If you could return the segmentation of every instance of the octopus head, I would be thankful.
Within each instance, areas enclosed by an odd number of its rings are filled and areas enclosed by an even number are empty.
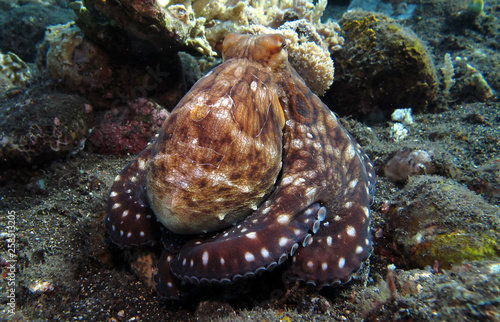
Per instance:
[[[225,61],[234,58],[240,58],[244,57],[250,59],[274,70],[278,69],[282,69],[286,67],[288,63],[287,57],[286,42],[285,38],[281,35],[277,34],[264,35],[257,37],[252,35],[238,34],[229,34],[225,39],[223,43],[223,60]]]

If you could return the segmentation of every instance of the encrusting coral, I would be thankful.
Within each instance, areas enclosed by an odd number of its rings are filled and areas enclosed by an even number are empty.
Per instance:
[[[21,86],[25,86],[27,82],[31,76],[31,72],[27,64],[20,58],[15,54],[11,52],[8,52],[5,54],[0,53],[0,68],[1,72],[5,74],[10,80],[14,85]]]
[[[238,1],[228,0],[212,0],[190,1],[164,0],[149,1],[125,0],[118,2],[110,2],[95,0],[86,0],[82,1],[71,1],[70,5],[74,10],[78,18],[77,23],[89,38],[101,45],[113,46],[115,50],[120,50],[125,47],[133,50],[132,43],[139,44],[144,49],[148,47],[163,51],[180,50],[195,51],[207,55],[215,55],[218,47],[226,35],[232,32],[241,32],[243,28],[255,24],[273,28],[277,28],[286,22],[302,19],[308,20],[318,32],[331,44],[337,37],[335,24],[331,22],[322,23],[320,19],[327,4],[327,0],[321,0],[315,3],[309,0],[275,0],[271,1],[253,0]]]

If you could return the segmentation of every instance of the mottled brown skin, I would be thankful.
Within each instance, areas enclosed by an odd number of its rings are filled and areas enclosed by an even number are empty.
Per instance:
[[[335,116],[308,87],[287,61],[285,39],[279,35],[229,35],[224,42],[224,62],[195,84],[166,122],[158,139],[134,160],[117,178],[111,190],[106,224],[112,240],[119,245],[134,245],[147,239],[147,231],[155,232],[156,223],[147,217],[150,200],[157,218],[163,222],[162,202],[179,197],[181,225],[193,226],[202,231],[214,228],[205,226],[222,221],[216,211],[229,209],[228,218],[235,212],[241,215],[237,224],[208,235],[182,237],[171,232],[167,222],[162,237],[164,250],[158,265],[158,292],[169,298],[178,298],[185,287],[179,281],[195,284],[219,283],[226,284],[273,269],[291,257],[289,276],[319,286],[349,281],[352,272],[358,269],[371,252],[369,207],[373,199],[375,175],[371,162],[361,148],[340,124]],[[230,107],[232,113],[213,112],[213,106]],[[224,174],[222,180],[216,181],[212,171]],[[235,189],[232,179],[248,189]],[[133,209],[134,218],[130,220],[129,209]],[[206,171],[200,174],[195,173],[200,167]],[[144,200],[145,189],[150,197]],[[130,181],[136,182],[134,190]],[[147,175],[147,182],[140,180]],[[243,135],[244,139],[236,142]]]
[[[371,251],[369,228],[369,206],[372,200],[375,180],[375,175],[370,161],[361,148],[340,124],[332,112],[316,95],[311,92],[302,79],[288,63],[281,64],[279,68],[270,69],[268,65],[275,66],[274,57],[283,55],[286,48],[258,40],[273,37],[284,39],[280,36],[262,36],[238,35],[239,39],[230,39],[232,58],[239,65],[255,54],[262,67],[259,76],[266,75],[266,84],[277,89],[280,102],[284,112],[286,122],[283,131],[283,165],[281,171],[281,178],[273,192],[253,214],[238,225],[227,230],[224,234],[211,238],[193,239],[185,245],[170,264],[175,275],[183,280],[193,282],[234,280],[271,267],[275,264],[281,264],[288,254],[294,254],[297,242],[307,247],[299,248],[293,259],[292,276],[320,286],[347,281],[353,270],[359,268],[361,261],[367,258]],[[316,203],[326,206],[327,217],[314,237],[306,235],[312,231],[312,218],[306,218],[304,211]],[[268,252],[273,245],[272,261],[267,258],[248,260],[243,254],[251,254],[250,259],[259,257],[263,244]],[[242,258],[234,259],[234,249],[230,245],[237,245]],[[248,238],[248,232],[256,232],[256,238]],[[227,258],[233,258],[231,264],[227,264]],[[219,258],[225,259],[224,264],[220,264]],[[263,45],[252,47],[253,42]],[[231,272],[226,271],[231,266]]]
[[[282,130],[284,123],[284,115],[277,96],[277,89],[273,84],[274,69],[280,68],[286,60],[286,55],[270,55],[263,46],[277,46],[280,50],[283,45],[282,39],[276,37],[247,46],[254,54],[250,59],[235,61],[215,70],[195,86],[178,104],[181,108],[175,109],[163,125],[159,138],[154,142],[151,155],[147,164],[147,189],[152,208],[160,221],[170,230],[176,233],[190,234],[216,231],[234,224],[245,217],[258,206],[273,187],[281,167],[282,151]],[[262,72],[259,62],[264,59],[274,61]],[[226,58],[232,55],[226,44],[223,51]]]

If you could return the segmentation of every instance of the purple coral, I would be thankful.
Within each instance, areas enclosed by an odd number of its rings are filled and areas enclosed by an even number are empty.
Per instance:
[[[107,154],[123,154],[130,153],[134,154],[138,153],[144,149],[149,141],[159,130],[164,121],[168,115],[168,111],[162,108],[157,104],[142,98],[129,103],[125,107],[115,108],[106,112],[102,118],[100,123],[95,129],[90,139],[91,143],[97,146],[98,153]]]

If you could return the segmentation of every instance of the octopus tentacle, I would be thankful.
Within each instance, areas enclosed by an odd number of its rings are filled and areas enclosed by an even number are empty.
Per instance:
[[[158,265],[158,274],[155,275],[155,280],[157,284],[156,288],[159,294],[167,299],[179,299],[184,291],[185,287],[183,287],[182,283],[171,273],[170,266],[171,261],[175,255],[167,250],[164,250],[159,260]]]
[[[289,276],[319,286],[331,285],[340,282],[347,282],[352,272],[360,268],[361,262],[368,258],[372,250],[370,234],[369,206],[373,200],[376,176],[370,160],[359,145],[338,122],[337,118],[325,104],[307,88],[300,76],[292,71],[291,73],[293,84],[287,84],[286,88],[291,89],[288,95],[292,105],[287,110],[288,125],[303,129],[291,133],[295,135],[292,142],[309,142],[311,152],[320,163],[311,180],[324,188],[318,200],[323,202],[326,209],[326,217],[316,235],[312,236],[305,247],[299,249],[293,259]]]
[[[348,281],[352,272],[360,267],[362,261],[368,258],[372,250],[372,245],[370,239],[370,231],[366,223],[369,219],[369,211],[367,207],[359,204],[355,204],[351,202],[347,202],[345,207],[339,211],[335,212],[333,217],[331,212],[329,212],[327,218],[322,224],[317,234],[310,239],[307,246],[298,250],[297,254],[293,258],[293,262],[290,269],[290,277],[298,279],[314,285],[321,286],[332,285],[338,283],[343,283]],[[357,218],[362,220],[352,220],[352,218]]]
[[[162,233],[163,253],[158,266],[158,292],[168,298],[179,298],[184,294],[185,282],[193,284],[227,284],[274,269],[292,257],[290,277],[321,286],[347,281],[372,251],[369,209],[375,190],[375,172],[367,155],[341,125],[332,111],[314,94],[287,61],[286,40],[280,35],[253,36],[249,35],[231,35],[223,42],[224,63],[202,78],[180,102],[164,124],[158,139],[126,167],[116,179],[110,193],[106,225],[112,240],[120,246],[139,245],[157,241]]]
[[[321,220],[325,219],[325,208],[316,203],[299,213],[297,217],[290,221],[289,215],[279,211],[280,206],[275,203],[266,202],[257,212],[226,232],[215,236],[208,240],[204,239],[193,240],[184,245],[179,253],[171,262],[171,269],[174,275],[181,279],[194,284],[220,283],[224,284],[236,281],[240,279],[252,277],[262,272],[271,270],[280,265],[302,245],[307,243],[310,238],[311,232],[317,231]],[[272,210],[282,214],[276,217],[271,215]]]
[[[106,227],[112,241],[116,244],[122,247],[127,246],[135,246],[154,243],[160,239],[162,226],[156,219],[156,217],[150,207],[145,189],[146,175],[146,171],[145,164],[151,152],[152,145],[150,145],[125,167],[115,179],[110,191],[107,207],[107,216],[105,220]]]

